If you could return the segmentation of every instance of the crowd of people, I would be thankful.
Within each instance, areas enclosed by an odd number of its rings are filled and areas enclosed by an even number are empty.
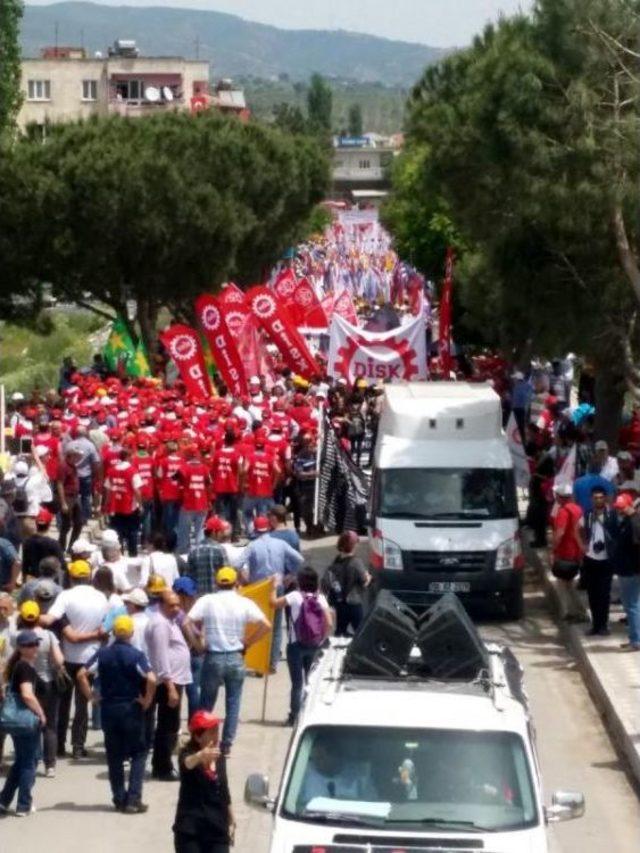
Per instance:
[[[308,383],[286,372],[268,390],[263,380],[251,379],[249,399],[233,399],[222,387],[210,401],[189,401],[179,383],[169,390],[156,380],[129,380],[106,374],[97,358],[91,371],[63,370],[59,391],[11,397],[6,426],[14,453],[0,483],[0,664],[5,702],[8,695],[38,723],[28,730],[5,727],[13,743],[13,761],[0,792],[0,814],[9,814],[17,795],[15,815],[31,814],[38,765],[45,779],[54,779],[59,760],[85,761],[89,726],[102,728],[113,808],[128,815],[147,811],[142,792],[148,763],[152,780],[180,783],[174,831],[176,850],[227,850],[235,828],[225,768],[239,725],[247,649],[271,633],[270,673],[279,666],[284,632],[291,693],[287,725],[293,725],[300,708],[304,682],[315,653],[332,631],[343,635],[358,628],[369,574],[355,553],[359,536],[347,531],[339,537],[337,558],[322,579],[301,555],[301,536],[316,537],[313,498],[318,472],[317,441],[322,422],[333,428],[344,448],[360,459],[365,426],[371,429],[380,393],[338,382]],[[271,582],[272,623],[241,587],[265,579]],[[185,712],[191,737],[174,759]],[[221,688],[224,692],[224,726],[214,712]]]

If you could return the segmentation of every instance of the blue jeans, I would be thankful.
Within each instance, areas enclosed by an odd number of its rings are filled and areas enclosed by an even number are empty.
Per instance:
[[[162,525],[165,535],[169,536],[176,533],[180,511],[180,503],[178,500],[162,502]]]
[[[268,512],[274,505],[274,501],[272,497],[257,497],[245,496],[243,504],[243,516],[245,531],[249,537],[253,534],[253,522],[255,517],[262,516],[266,516]]]
[[[291,683],[290,706],[290,717],[295,720],[299,713],[301,707],[303,687],[314,659],[319,648],[304,646],[300,642],[288,643],[287,650],[287,661]]]
[[[177,528],[177,540],[176,549],[179,554],[187,553],[191,547],[191,535],[193,530],[193,537],[196,544],[202,541],[204,523],[207,513],[206,511],[185,510],[181,508],[179,514]]]
[[[200,688],[201,674],[204,660],[204,656],[191,651],[191,671],[193,680],[191,684],[186,685],[185,689],[188,705],[188,715],[190,719],[192,714],[200,708]]]
[[[221,493],[217,496],[215,507],[218,514],[232,525],[232,536],[236,538],[239,532],[238,513],[240,505],[241,496],[237,493]]]
[[[87,477],[79,477],[79,491],[81,511],[83,524],[86,524],[92,515],[92,476],[90,475]]]
[[[272,637],[271,644],[270,665],[274,671],[281,657],[282,639],[283,610],[278,608],[274,613],[272,628]],[[279,586],[276,590],[276,595],[280,596],[284,594],[284,588]]]
[[[141,802],[147,750],[145,735],[144,714],[141,706],[136,702],[128,703],[107,704],[102,706],[102,726],[104,734],[108,772],[112,793],[113,803],[118,807],[129,804],[134,805]],[[131,760],[128,791],[125,782],[124,761]]]
[[[244,680],[246,672],[242,652],[206,652],[204,659],[201,676],[200,707],[211,712],[215,705],[220,687],[224,685],[225,691],[225,718],[221,744],[229,748],[234,741],[238,726],[241,700]]]
[[[629,577],[618,577],[620,596],[628,621],[628,630],[629,642],[635,645],[640,645],[640,576],[634,575]]]
[[[15,753],[14,762],[10,769],[0,796],[0,804],[8,808],[13,800],[16,791],[18,792],[17,805],[17,810],[21,812],[28,812],[32,805],[32,790],[34,786],[36,777],[36,770],[40,752],[40,730],[30,734],[17,736],[12,735]]]

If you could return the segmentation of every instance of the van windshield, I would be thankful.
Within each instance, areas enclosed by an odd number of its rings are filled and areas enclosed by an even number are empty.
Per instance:
[[[493,832],[524,829],[538,824],[537,809],[528,761],[522,739],[515,733],[374,727],[317,726],[306,729],[299,743],[283,801],[282,815],[293,819],[340,824],[414,828],[417,824],[465,832]]]
[[[379,470],[375,490],[376,498],[374,512],[375,517],[433,520],[442,519],[470,519],[491,520],[513,518],[518,514],[513,470],[508,469],[478,468],[401,468]]]

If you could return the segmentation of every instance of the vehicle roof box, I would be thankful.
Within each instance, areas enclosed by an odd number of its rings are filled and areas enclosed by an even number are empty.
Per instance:
[[[413,382],[386,386],[380,422],[380,434],[417,441],[460,440],[488,440],[502,437],[502,412],[500,398],[489,384],[475,384],[460,382]]]

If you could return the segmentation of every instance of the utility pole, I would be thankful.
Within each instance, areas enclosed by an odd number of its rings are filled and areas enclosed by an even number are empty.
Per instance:
[[[57,56],[58,41],[58,37],[59,25],[57,19],[54,24],[54,45],[56,54]]]
[[[195,43],[195,56],[196,60],[199,60],[200,54],[200,40],[199,36],[196,36]]]

